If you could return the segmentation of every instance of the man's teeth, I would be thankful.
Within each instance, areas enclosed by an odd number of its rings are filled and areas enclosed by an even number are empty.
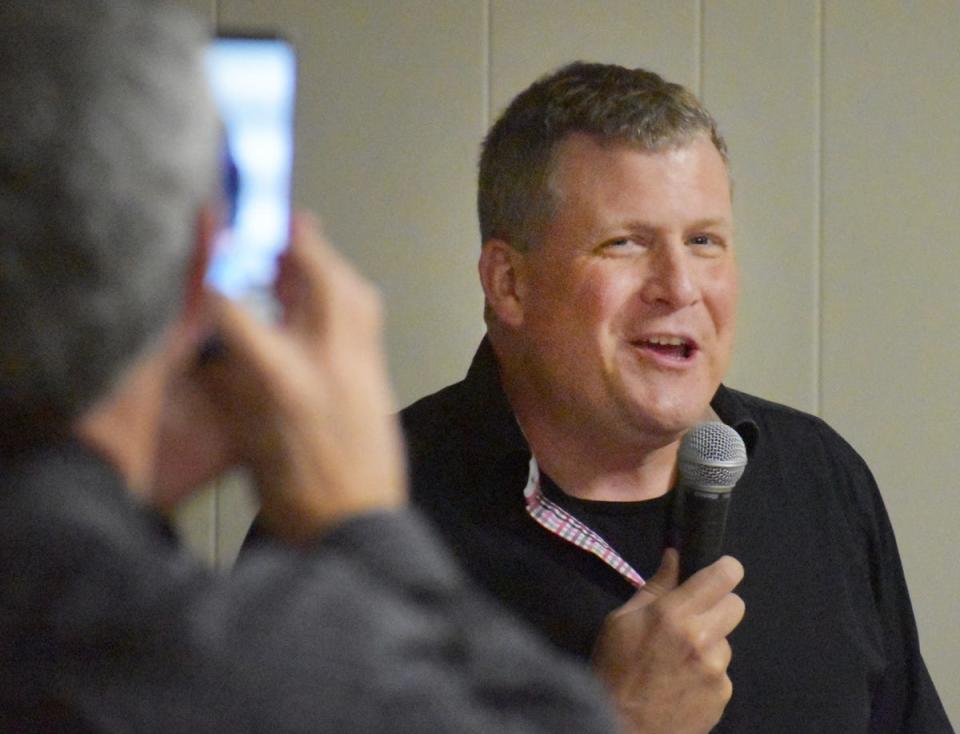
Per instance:
[[[656,345],[669,346],[683,346],[687,343],[685,340],[679,337],[654,337],[644,340],[648,343]]]

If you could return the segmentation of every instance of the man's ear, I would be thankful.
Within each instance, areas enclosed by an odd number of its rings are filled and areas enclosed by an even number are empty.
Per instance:
[[[489,239],[483,245],[478,265],[479,275],[486,299],[487,306],[496,316],[498,320],[508,326],[515,327],[520,326],[523,322],[526,299],[525,255],[501,239]]]

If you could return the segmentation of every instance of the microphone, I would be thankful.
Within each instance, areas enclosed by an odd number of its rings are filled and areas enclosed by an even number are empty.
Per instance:
[[[674,500],[674,532],[673,543],[679,554],[681,583],[699,570],[714,562],[721,556],[727,515],[733,488],[745,470],[747,459],[746,448],[739,434],[732,428],[721,422],[705,422],[694,427],[682,439],[678,455],[679,482]]]

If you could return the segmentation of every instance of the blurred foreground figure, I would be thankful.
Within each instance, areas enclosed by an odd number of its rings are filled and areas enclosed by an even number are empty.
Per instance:
[[[0,527],[0,732],[605,732],[614,728],[599,687],[510,624],[494,607],[477,598],[406,502],[402,453],[382,363],[377,296],[321,239],[308,218],[298,218],[278,284],[285,324],[269,328],[203,290],[203,280],[218,209],[218,124],[205,90],[201,26],[166,3],[144,0],[3,0],[0,11]],[[164,515],[214,471],[241,462],[257,479],[265,522],[281,543],[254,553],[234,575],[222,577],[197,564],[176,542]],[[219,333],[226,350],[201,365],[195,356],[211,333]]]

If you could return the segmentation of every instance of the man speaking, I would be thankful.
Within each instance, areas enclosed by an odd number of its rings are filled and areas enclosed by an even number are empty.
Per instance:
[[[514,99],[486,137],[480,162],[478,203],[482,244],[479,265],[488,331],[464,380],[408,407],[402,415],[409,443],[413,499],[428,512],[474,577],[559,646],[592,662],[600,678],[617,687],[628,669],[636,673],[639,688],[620,705],[644,731],[673,732],[745,732],[945,732],[951,730],[919,652],[915,626],[893,534],[872,476],[860,457],[821,420],[722,386],[732,349],[738,286],[727,148],[712,117],[688,91],[647,71],[577,62],[539,80]],[[720,420],[741,435],[749,457],[734,493],[726,524],[726,556],[678,584],[678,558],[671,545],[678,449],[685,434],[700,422]]]

